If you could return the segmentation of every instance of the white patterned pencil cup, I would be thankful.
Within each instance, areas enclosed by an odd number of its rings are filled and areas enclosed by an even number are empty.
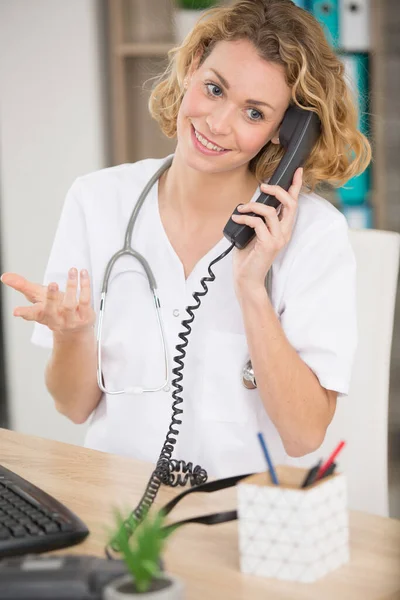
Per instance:
[[[240,569],[244,573],[291,581],[306,582],[313,582],[349,561],[349,537],[346,480],[344,474],[334,474],[321,479],[303,490],[301,485],[307,473],[307,469],[279,465],[276,469],[279,485],[274,485],[268,472],[256,474],[243,480],[237,485]]]

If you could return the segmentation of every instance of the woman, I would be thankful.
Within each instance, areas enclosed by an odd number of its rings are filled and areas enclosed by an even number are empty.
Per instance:
[[[221,233],[235,207],[242,205],[234,221],[254,228],[256,236],[243,250],[235,249],[213,267],[216,278],[196,313],[184,361],[182,424],[173,456],[200,464],[214,477],[266,469],[255,433],[263,431],[275,463],[282,463],[318,449],[335,411],[337,397],[348,393],[352,360],[356,346],[355,263],[343,215],[313,191],[321,180],[339,186],[365,169],[371,158],[369,143],[357,129],[357,113],[345,83],[342,64],[331,49],[316,19],[287,0],[239,0],[235,5],[213,9],[195,27],[180,48],[172,50],[170,66],[151,94],[150,111],[166,135],[178,139],[171,165],[155,183],[141,209],[131,240],[132,247],[148,260],[157,281],[168,352],[170,381],[186,307],[194,302],[191,294],[202,289],[199,281],[208,274],[207,265],[231,245]],[[170,423],[173,387],[170,382],[157,392],[113,395],[100,392],[96,377],[95,326],[105,268],[111,256],[121,248],[129,218],[142,189],[165,160],[151,159],[102,170],[77,179],[68,193],[53,246],[43,287],[14,274],[3,274],[2,282],[23,293],[33,306],[15,308],[14,315],[37,322],[32,341],[52,348],[45,381],[59,411],[78,424],[92,416],[85,444],[89,447],[156,461]],[[164,362],[153,302],[142,265],[131,257],[117,262],[111,274],[102,338],[102,376],[109,391],[139,387],[162,387]],[[303,169],[296,170],[290,190],[266,184],[284,153],[279,141],[279,129],[286,110],[292,103],[318,113],[322,126],[321,135]],[[242,384],[243,367],[251,357],[257,388],[249,389]],[[253,202],[262,190],[281,202],[281,211]],[[268,273],[272,282],[268,291],[264,285]]]

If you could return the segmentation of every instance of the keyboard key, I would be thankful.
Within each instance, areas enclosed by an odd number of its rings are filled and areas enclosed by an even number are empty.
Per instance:
[[[2,524],[6,527],[8,528],[13,527],[17,525],[17,523],[14,519],[8,518],[4,520],[3,520]]]
[[[66,532],[73,531],[73,527],[72,523],[64,521],[58,521],[58,523],[62,532]]]
[[[47,524],[51,523],[51,521],[49,518],[45,517],[40,517],[36,519],[34,519],[37,524],[41,526],[43,526]]]
[[[18,523],[22,525],[30,524],[32,522],[30,518],[27,516],[23,516],[18,519]]]
[[[60,530],[56,523],[53,523],[49,522],[49,523],[44,525],[43,528],[46,533],[55,533],[60,531]]]
[[[36,535],[41,534],[44,532],[36,525],[31,524],[33,523],[27,523],[25,526],[27,531],[32,535]]]
[[[11,534],[9,530],[5,528],[0,528],[0,541],[9,539],[11,536]]]
[[[24,526],[16,525],[18,526],[11,527],[10,530],[12,535],[16,538],[25,537],[28,533]]]

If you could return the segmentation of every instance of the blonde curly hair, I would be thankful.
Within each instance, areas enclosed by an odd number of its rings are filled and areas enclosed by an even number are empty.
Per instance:
[[[286,83],[291,88],[291,102],[307,110],[316,112],[321,120],[322,132],[304,167],[304,184],[312,190],[322,181],[335,187],[342,186],[351,178],[363,172],[371,161],[371,147],[369,141],[358,129],[358,117],[355,98],[346,80],[343,64],[331,48],[319,23],[310,13],[298,7],[290,0],[238,0],[231,5],[214,7],[203,15],[181,45],[170,49],[168,67],[158,79],[152,91],[149,102],[149,111],[167,137],[176,137],[178,113],[184,93],[183,81],[200,56],[200,64],[207,58],[219,41],[250,40],[261,57],[268,61],[284,67]],[[269,179],[285,152],[281,146],[268,142],[250,162],[249,167],[259,182]]]

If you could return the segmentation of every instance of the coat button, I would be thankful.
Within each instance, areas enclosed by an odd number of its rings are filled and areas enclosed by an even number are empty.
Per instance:
[[[180,313],[179,309],[174,309],[173,311],[173,315],[174,317],[178,317],[180,314]]]

